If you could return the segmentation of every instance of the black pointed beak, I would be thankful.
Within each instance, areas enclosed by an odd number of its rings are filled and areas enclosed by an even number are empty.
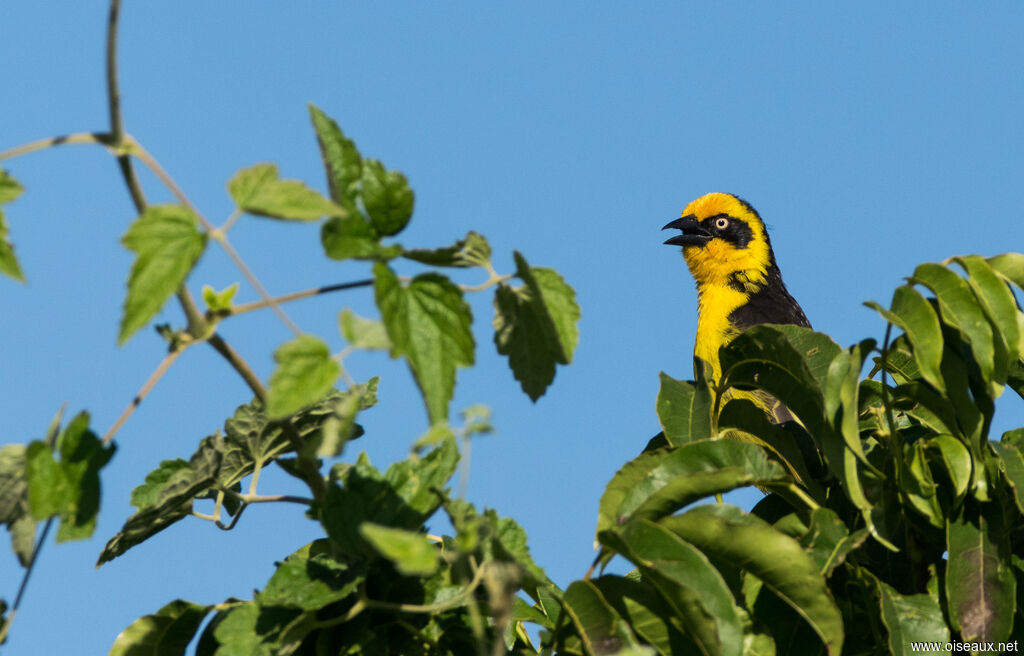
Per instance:
[[[694,215],[687,215],[669,222],[661,229],[678,229],[682,231],[682,234],[674,236],[666,240],[664,244],[668,245],[685,246],[704,246],[711,238],[711,236],[696,219]]]

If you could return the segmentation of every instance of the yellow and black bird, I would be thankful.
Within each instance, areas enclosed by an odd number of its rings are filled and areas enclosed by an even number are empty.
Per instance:
[[[666,224],[663,229],[679,229],[683,233],[665,240],[664,244],[681,246],[684,258],[696,283],[698,302],[698,322],[694,352],[695,356],[711,365],[714,381],[720,378],[719,348],[730,341],[743,330],[757,324],[790,324],[811,327],[804,312],[787,290],[773,252],[765,224],[757,212],[749,203],[731,194],[711,193],[692,201],[683,211],[681,217]],[[791,418],[786,408],[777,402],[737,393],[753,400],[781,422]]]

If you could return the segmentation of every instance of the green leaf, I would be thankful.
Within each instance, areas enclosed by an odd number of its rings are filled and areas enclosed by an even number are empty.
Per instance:
[[[183,656],[195,633],[211,607],[178,599],[167,604],[154,614],[144,616],[136,620],[118,635],[110,651],[108,656]]]
[[[403,251],[402,257],[423,263],[436,266],[465,267],[486,267],[490,264],[492,252],[490,246],[485,237],[471,230],[464,238],[459,240],[451,246],[435,249],[415,249]]]
[[[383,324],[378,321],[360,317],[347,308],[341,311],[339,318],[340,331],[351,347],[369,350],[389,350],[392,346]]]
[[[935,528],[944,528],[946,518],[937,496],[937,486],[933,479],[922,439],[910,444],[904,445],[903,468],[901,479],[903,490],[911,506],[930,522]]]
[[[678,654],[694,653],[699,649],[686,635],[675,626],[673,610],[654,588],[639,581],[612,575],[606,575],[592,580],[594,584],[607,602],[628,624],[638,636],[653,646],[663,656],[671,656]]]
[[[0,448],[0,523],[6,524],[11,537],[12,548],[22,566],[27,564],[32,551],[35,535],[35,524],[30,511],[28,497],[28,482],[26,476],[26,446],[21,444],[8,444]]]
[[[944,644],[949,642],[950,636],[940,605],[927,594],[901,595],[892,587],[883,581],[876,579],[881,608],[881,616],[888,632],[888,644],[892,654],[899,656],[908,656],[921,652],[910,647],[912,643],[930,642]]]
[[[733,440],[704,440],[685,444],[681,447],[660,449],[640,455],[617,472],[607,486],[600,502],[597,528],[598,532],[638,519],[658,519],[702,498],[743,486],[762,485],[789,480],[781,466],[767,459],[764,450],[757,445]]]
[[[800,541],[823,575],[828,578],[836,568],[844,562],[847,555],[857,548],[867,539],[868,529],[860,529],[851,534],[848,528],[830,508],[816,508],[811,515],[811,523],[806,533],[801,537]]]
[[[382,246],[372,227],[361,216],[351,215],[346,217],[333,217],[324,223],[321,232],[321,240],[327,256],[333,259],[342,260],[350,258],[368,260],[393,258],[401,255],[402,249],[399,245]]]
[[[363,580],[349,566],[330,557],[327,553],[304,554],[300,552],[309,551],[305,546],[299,553],[293,554],[279,564],[274,574],[260,593],[258,598],[260,605],[286,607],[314,611],[356,594],[359,585]],[[314,542],[311,546],[316,547],[318,543]]]
[[[932,305],[911,285],[902,285],[895,290],[890,312],[873,301],[864,304],[875,310],[889,322],[903,329],[914,350],[914,358],[922,376],[938,390],[945,391],[945,385],[940,372],[943,343],[939,319]]]
[[[619,532],[608,531],[600,534],[602,544],[617,551],[639,567],[644,580],[650,582],[670,605],[689,638],[695,642],[702,654],[741,655],[743,647],[743,635],[740,614],[730,590],[720,573],[702,552],[661,525],[642,520],[631,522]]]
[[[338,205],[326,199],[319,193],[297,180],[280,179],[277,165],[272,164],[259,164],[238,171],[228,184],[229,193],[241,211],[253,215],[286,220],[307,221],[315,221],[322,217],[343,215],[346,211]]]
[[[277,366],[270,379],[267,395],[267,414],[270,419],[278,419],[288,417],[302,408],[318,401],[331,389],[341,372],[341,367],[331,356],[327,343],[312,335],[302,335],[278,348],[273,355]]]
[[[379,262],[374,265],[376,302],[392,345],[391,357],[405,356],[425,402],[431,423],[446,419],[454,389],[456,367],[473,365],[475,344],[471,330],[472,315],[460,289],[444,276],[434,273],[420,274],[407,286],[402,285],[393,271],[384,264]]]
[[[311,103],[309,109],[327,176],[331,197],[339,204],[354,215],[357,211],[355,200],[358,192],[358,185],[362,175],[362,160],[360,154],[353,141],[344,136],[336,122]]]
[[[967,493],[970,483],[973,467],[973,459],[968,449],[962,441],[951,435],[938,435],[925,441],[925,446],[930,458],[940,463],[951,485],[943,485],[939,488],[947,489],[952,493],[954,505],[958,505]]]
[[[14,252],[14,248],[8,238],[8,230],[3,213],[2,204],[15,200],[24,189],[6,170],[0,169],[0,273],[19,281],[24,282],[25,278]]]
[[[569,364],[578,341],[578,324],[580,311],[575,299],[575,292],[555,270],[530,266],[519,252],[515,252],[517,275],[526,284],[516,289],[504,283],[498,285],[495,296],[494,340],[499,354],[508,356],[511,369],[525,392],[535,401],[544,394],[554,378],[556,364]]]
[[[1007,359],[1012,362],[1020,358],[1024,334],[1021,330],[1021,317],[1012,291],[1004,281],[982,257],[974,255],[955,258],[957,262],[962,266],[968,274],[967,282],[981,303],[982,308],[992,323],[997,337],[1002,339],[1007,350]]]
[[[192,511],[192,500],[215,482],[224,449],[224,440],[218,435],[205,438],[185,469],[169,464],[165,460],[158,469],[148,475],[145,483],[134,490],[132,494],[133,501],[145,504],[127,520],[121,530],[107,542],[97,561],[97,567],[115,558],[185,517]]]
[[[990,442],[991,447],[995,450],[999,458],[999,467],[1013,494],[1014,499],[1020,512],[1024,514],[1024,456],[1016,446],[1010,443],[1006,442],[1004,437],[1003,443]]]
[[[54,457],[53,449],[42,441],[33,441],[28,447],[26,454],[26,476],[28,483],[29,506],[34,519],[40,521],[56,515],[65,509],[69,503],[72,492],[66,475]]]
[[[362,172],[362,196],[364,207],[377,234],[381,236],[392,236],[401,232],[408,223],[412,215],[414,204],[414,193],[408,184],[406,177],[400,172],[387,170],[379,161],[368,159],[363,161]]]
[[[593,583],[588,581],[575,581],[566,589],[564,597],[565,609],[578,631],[587,654],[594,656],[605,654],[616,654],[628,646],[637,643],[629,627],[607,602]]]
[[[109,461],[115,450],[115,446],[104,447],[97,436],[89,428],[89,413],[82,412],[72,419],[57,438],[56,444],[61,455],[61,468],[68,486],[69,493],[61,513],[61,524],[56,538],[58,542],[89,538],[94,531],[100,502],[100,485],[99,472]]]
[[[711,393],[706,385],[677,380],[660,371],[660,386],[656,404],[660,424],[669,443],[676,446],[689,442],[705,439],[712,436],[711,422],[712,402]]]
[[[755,516],[746,514],[734,506],[724,505],[700,506],[681,515],[662,519],[661,524],[717,561],[722,561],[756,576],[772,593],[800,615],[823,641],[830,655],[840,655],[844,638],[842,617],[829,592],[819,568],[798,542],[776,530]]]
[[[128,280],[128,292],[125,300],[118,340],[121,345],[160,311],[165,301],[180,287],[203,252],[207,237],[197,229],[196,217],[188,210],[178,205],[157,205],[147,208],[131,226],[122,238],[122,243],[136,255]]]
[[[1019,253],[1009,252],[988,258],[987,262],[996,272],[1006,279],[1014,283],[1024,291],[1024,254]]]
[[[236,282],[219,292],[215,291],[211,286],[205,284],[202,288],[202,298],[208,309],[212,312],[231,310],[233,300],[240,285]]]
[[[935,263],[926,263],[916,267],[912,280],[921,283],[935,293],[943,320],[958,330],[963,337],[971,346],[974,357],[985,381],[993,381],[996,373],[996,353],[992,328],[969,285],[963,278],[947,268]],[[1001,367],[1004,381],[1006,364],[1004,360]]]
[[[360,533],[376,550],[379,554],[392,562],[400,573],[409,576],[429,576],[437,570],[439,563],[438,549],[421,533],[392,528],[369,522],[364,522],[359,527]]]
[[[453,438],[449,438],[423,458],[414,455],[391,465],[383,475],[372,466],[364,454],[342,472],[337,483],[330,485],[321,512],[321,520],[327,533],[344,553],[375,556],[376,552],[365,540],[357,528],[368,521],[387,526],[409,530],[418,530],[426,519],[439,507],[442,498],[436,492],[444,489],[455,469],[459,455]]]
[[[958,514],[947,521],[947,543],[948,555],[945,580],[950,623],[965,642],[1004,641],[1009,634],[1013,623],[1016,592],[1016,581],[1009,565],[1009,553],[999,545],[1005,540],[1001,523],[1001,509],[989,505],[980,510],[972,503],[966,503]]]

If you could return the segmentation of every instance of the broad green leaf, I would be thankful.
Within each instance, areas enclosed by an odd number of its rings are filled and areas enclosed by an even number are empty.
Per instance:
[[[204,439],[190,460],[187,468],[168,466],[166,461],[147,477],[147,482],[133,490],[133,501],[149,504],[143,506],[127,520],[121,530],[107,542],[97,561],[97,567],[115,558],[185,517],[192,511],[192,500],[215,482],[224,449],[224,439],[217,434]]]
[[[211,607],[178,599],[166,605],[154,614],[143,616],[136,620],[118,635],[110,651],[108,656],[183,656],[195,633]]]
[[[392,347],[383,324],[378,321],[361,317],[346,308],[340,314],[339,319],[340,331],[351,347],[369,350],[388,350]]]
[[[336,122],[311,103],[309,110],[319,146],[322,159],[325,166],[331,197],[349,212],[357,213],[355,200],[358,192],[358,185],[362,175],[362,160],[360,154],[353,141],[344,136]]]
[[[188,469],[190,465],[187,461],[180,459],[162,461],[158,467],[146,476],[144,483],[134,488],[131,494],[131,504],[138,510],[142,510],[159,502],[162,493],[171,478],[180,471]]]
[[[1024,514],[1024,457],[1018,447],[1010,443],[1006,442],[1004,437],[1003,443],[989,442],[999,457],[999,466],[1005,479],[1013,492],[1013,497],[1020,512]]]
[[[921,652],[911,647],[911,643],[932,642],[945,645],[951,638],[940,605],[927,594],[901,595],[892,587],[883,581],[875,579],[880,600],[882,620],[888,632],[888,644],[892,654],[899,656],[908,656]]]
[[[629,627],[602,596],[595,584],[588,581],[575,581],[567,589],[564,596],[565,609],[579,633],[586,653],[592,656],[599,656],[603,654],[617,654],[627,647],[637,643]]]
[[[89,429],[89,413],[82,412],[72,419],[57,437],[56,444],[61,456],[61,466],[70,492],[61,513],[61,524],[56,538],[58,542],[89,538],[94,531],[100,502],[100,485],[99,472],[113,456],[115,449],[113,445],[104,447],[97,436]]]
[[[125,300],[118,340],[121,345],[159,312],[164,303],[182,284],[204,250],[207,237],[197,229],[196,217],[188,210],[178,205],[157,205],[147,208],[131,226],[122,238],[122,243],[136,255],[128,280],[128,292]]]
[[[12,549],[23,567],[27,564],[32,551],[36,525],[30,511],[28,497],[28,484],[26,476],[26,446],[21,444],[8,444],[0,448],[0,524],[6,524],[11,537]]]
[[[936,295],[943,320],[958,330],[963,337],[971,346],[975,358],[985,381],[992,382],[997,370],[996,351],[992,329],[975,295],[966,281],[950,269],[935,263],[926,263],[916,267],[912,280],[926,286]],[[1001,367],[1005,381],[1006,362]]]
[[[439,563],[438,549],[421,533],[392,528],[365,521],[359,528],[361,534],[376,550],[380,555],[391,561],[399,572],[408,576],[429,576],[437,570]]]
[[[28,483],[29,506],[34,519],[40,521],[58,514],[68,506],[72,492],[66,475],[55,458],[52,448],[40,441],[34,441],[27,447],[26,458],[26,476]]]
[[[412,215],[414,204],[414,193],[409,186],[406,177],[399,171],[389,171],[377,160],[365,159],[362,168],[362,198],[364,207],[377,234],[381,236],[392,236],[401,232],[408,223]]]
[[[508,356],[511,369],[525,392],[535,401],[542,396],[555,377],[555,364],[569,364],[577,344],[580,310],[575,299],[575,292],[556,271],[547,268],[531,267],[519,252],[514,252],[517,268],[516,275],[526,284],[516,289],[504,283],[498,285],[495,295],[494,339],[499,354]]]
[[[486,267],[490,265],[492,252],[489,243],[481,234],[471,231],[464,237],[451,246],[434,249],[415,249],[403,251],[403,257],[427,264],[437,266],[464,267]]]
[[[345,214],[345,210],[298,180],[280,179],[277,165],[272,164],[259,164],[238,171],[228,184],[229,193],[241,211],[254,215],[285,220],[314,221],[326,216],[337,216]]]
[[[258,602],[265,606],[278,606],[315,611],[335,602],[356,594],[359,584],[364,580],[347,565],[332,558],[327,553],[305,554],[296,553],[291,555],[278,565],[275,572],[259,595]]]
[[[219,292],[218,292],[208,285],[202,286],[202,298],[208,309],[212,312],[222,311],[231,309],[233,300],[240,285],[236,282]]]
[[[372,227],[361,216],[351,215],[346,217],[334,217],[325,222],[321,230],[321,241],[327,256],[333,259],[342,260],[351,258],[358,259],[388,259],[396,257],[402,253],[401,246],[382,246]]]
[[[922,439],[904,446],[903,469],[901,480],[903,491],[911,506],[916,510],[936,528],[943,528],[946,517],[937,497],[937,486],[933,479]]]
[[[257,628],[260,618],[260,610],[256,603],[241,603],[218,613],[204,631],[197,648],[197,653],[212,656],[272,656],[275,651],[272,645],[266,643]]]
[[[660,386],[656,404],[660,424],[669,443],[678,446],[685,443],[712,437],[711,424],[712,400],[710,391],[707,386],[686,381],[677,380],[662,372],[659,374]]]
[[[445,277],[434,273],[420,274],[407,285],[402,285],[392,270],[380,262],[374,265],[376,302],[392,345],[391,357],[405,356],[423,396],[431,423],[446,419],[454,388],[456,367],[473,365],[475,344],[471,330],[472,314],[463,297],[461,290]]]
[[[938,435],[925,441],[925,447],[928,451],[929,455],[941,463],[952,486],[949,490],[952,494],[954,504],[958,504],[966,494],[969,488],[973,467],[973,460],[969,451],[962,441],[951,435]]]
[[[983,309],[995,328],[997,337],[1002,339],[1007,350],[1007,357],[1010,362],[1017,361],[1021,355],[1021,343],[1022,337],[1019,311],[1012,291],[1004,281],[982,257],[974,255],[955,258],[968,274],[967,282],[981,303]]]
[[[607,602],[628,624],[638,636],[650,644],[663,656],[671,656],[678,654],[696,653],[698,648],[684,633],[677,629],[673,621],[674,611],[654,588],[637,580],[610,575],[604,575],[592,581]]]
[[[725,387],[758,388],[763,389],[782,401],[808,428],[812,434],[818,433],[824,418],[824,403],[820,385],[816,377],[810,370],[804,356],[776,326],[758,325],[742,333],[720,350],[720,360],[722,371],[722,382]],[[820,369],[822,377],[827,370],[827,365]]]
[[[277,419],[287,417],[320,400],[333,386],[341,372],[341,366],[332,358],[327,344],[318,338],[307,334],[298,337],[278,348],[273,355],[277,366],[270,379],[267,395],[267,414],[270,419]]]
[[[704,440],[685,444],[681,447],[661,449],[640,455],[617,472],[607,486],[600,502],[597,532],[602,531],[636,519],[658,519],[702,498],[747,485],[760,485],[789,480],[781,466],[768,460],[763,449],[756,445],[732,440]]]
[[[895,290],[890,311],[871,301],[864,304],[875,310],[889,322],[903,329],[914,350],[914,359],[922,376],[931,384],[939,390],[944,392],[945,388],[940,370],[943,342],[938,318],[932,305],[911,285],[902,285]]]
[[[528,548],[526,531],[513,519],[508,517],[498,517],[496,512],[492,510],[487,510],[484,515],[494,526],[494,541],[492,545],[495,558],[508,562],[513,562],[519,567],[521,583],[523,590],[532,596],[537,597],[539,587],[550,584],[543,569],[536,564]]]
[[[455,470],[459,455],[454,439],[450,438],[422,458],[415,455],[394,464],[383,474],[371,465],[365,454],[361,454],[354,465],[345,468],[338,478],[338,484],[330,484],[321,513],[321,520],[327,533],[345,554],[375,555],[376,551],[366,543],[358,529],[363,522],[370,521],[387,526],[409,530],[418,530],[426,519],[440,506],[441,498],[437,492],[443,490]]]
[[[862,544],[868,536],[868,529],[860,529],[851,534],[848,528],[830,508],[816,508],[811,515],[811,522],[806,533],[800,538],[800,542],[804,547],[823,575],[828,578],[836,568],[844,562],[847,555]]]
[[[859,405],[860,373],[863,363],[875,345],[874,340],[869,339],[836,354],[826,373],[824,403],[826,416],[836,432],[841,436],[846,447],[868,467],[872,467],[865,454],[859,433]]]
[[[825,645],[830,655],[842,654],[843,634],[842,617],[831,596],[818,566],[797,541],[779,532],[755,516],[745,514],[733,505],[700,506],[681,515],[662,519],[661,524],[712,558],[749,572],[763,582],[764,586],[796,612],[811,626]]]
[[[816,445],[803,428],[794,423],[783,427],[770,421],[762,409],[748,399],[732,399],[725,404],[720,413],[718,420],[719,429],[723,434],[731,428],[757,438],[759,444],[772,452],[795,480],[803,485],[816,498],[824,498],[824,492],[820,485],[814,480],[810,472],[820,470],[822,466]]]
[[[1024,254],[1012,252],[987,258],[987,262],[995,271],[1008,280],[1014,283],[1019,288],[1024,290]]]
[[[630,522],[620,532],[608,531],[600,534],[602,544],[617,551],[639,567],[644,579],[656,588],[673,609],[688,637],[696,643],[700,653],[741,656],[743,645],[741,619],[731,591],[719,572],[702,552],[663,526],[644,520]]]
[[[5,220],[2,205],[16,199],[24,189],[6,170],[0,169],[0,273],[19,281],[24,282],[25,278],[14,252],[14,248],[8,238],[8,230]]]
[[[818,382],[818,386],[823,386],[828,369],[832,361],[841,348],[827,335],[802,326],[786,324],[772,325],[772,330],[783,335],[790,344],[800,355],[814,379]]]
[[[949,616],[952,627],[959,632],[965,642],[1003,641],[1009,634],[1013,623],[1016,592],[1015,587],[1016,581],[1008,562],[1008,552],[999,546],[1003,542],[1000,509],[992,506],[979,510],[974,503],[966,503],[956,516],[949,519],[946,530],[948,555],[945,579]]]
[[[960,428],[955,411],[951,406],[948,399],[938,394],[920,381],[915,381],[899,385],[893,392],[893,403],[900,406],[900,410],[918,422],[936,433],[961,434]]]

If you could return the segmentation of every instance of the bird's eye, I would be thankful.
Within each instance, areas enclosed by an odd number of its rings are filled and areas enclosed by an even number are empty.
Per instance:
[[[720,230],[723,230],[728,227],[730,221],[726,218],[718,218],[715,222],[715,227]]]

